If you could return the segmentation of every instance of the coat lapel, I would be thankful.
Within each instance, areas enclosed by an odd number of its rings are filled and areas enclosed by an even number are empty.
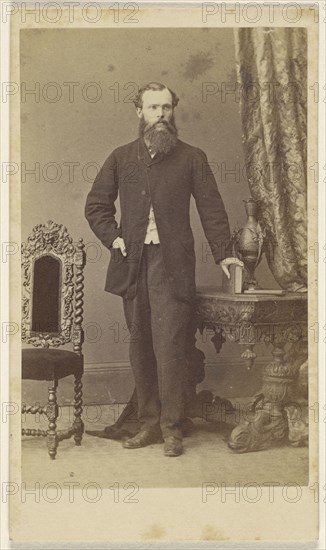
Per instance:
[[[143,139],[144,138],[139,138],[138,143],[138,160],[142,160],[145,164],[147,166],[149,166],[160,162],[164,159],[164,155],[165,154],[161,153],[156,154],[154,158],[151,157],[149,152]]]

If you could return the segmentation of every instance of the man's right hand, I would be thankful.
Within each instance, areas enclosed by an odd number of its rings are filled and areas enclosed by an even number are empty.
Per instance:
[[[122,237],[118,237],[113,241],[112,246],[112,247],[116,249],[120,249],[121,252],[123,256],[127,256],[126,247],[124,241]]]

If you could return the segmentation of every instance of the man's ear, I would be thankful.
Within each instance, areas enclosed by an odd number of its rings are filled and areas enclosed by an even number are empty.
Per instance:
[[[136,110],[138,118],[141,118],[142,114],[142,108],[138,107],[136,107]]]

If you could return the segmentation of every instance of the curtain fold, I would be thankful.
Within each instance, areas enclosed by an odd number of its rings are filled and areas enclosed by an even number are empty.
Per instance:
[[[305,28],[235,28],[235,46],[243,135],[243,143],[248,181],[251,194],[254,199],[259,200],[260,209],[259,220],[266,237],[265,251],[269,267],[280,286],[288,291],[301,291],[306,289],[307,283],[307,188],[306,167],[307,93],[306,89],[307,75],[307,44]]]

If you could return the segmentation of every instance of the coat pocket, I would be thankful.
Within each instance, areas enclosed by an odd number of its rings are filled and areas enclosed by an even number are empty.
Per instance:
[[[126,261],[126,257],[124,257],[119,249],[111,249],[111,257],[108,268],[107,272],[105,288],[106,291],[122,296],[126,293],[128,289],[129,275],[129,266]]]
[[[115,253],[111,255],[111,259],[108,267],[105,288],[105,290],[114,294],[132,299],[136,292],[138,270],[139,262],[134,261],[131,255],[123,256],[119,249],[114,249]]]

